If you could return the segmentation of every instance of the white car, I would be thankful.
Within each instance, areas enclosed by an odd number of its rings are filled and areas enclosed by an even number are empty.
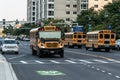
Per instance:
[[[19,47],[17,41],[14,39],[4,39],[3,43],[1,47],[2,49],[1,50],[3,55],[5,52],[15,52],[17,55],[19,52]]]
[[[117,39],[115,42],[115,48],[118,50],[120,50],[120,39]]]

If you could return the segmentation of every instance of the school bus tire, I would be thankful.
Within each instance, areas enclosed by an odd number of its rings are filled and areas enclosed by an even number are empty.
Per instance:
[[[36,55],[37,54],[35,50],[32,48],[32,55]]]
[[[105,51],[108,52],[111,50],[109,48],[105,48]]]
[[[62,50],[60,54],[60,57],[63,58],[64,56],[64,51]]]
[[[86,51],[87,50],[90,48],[86,47]]]

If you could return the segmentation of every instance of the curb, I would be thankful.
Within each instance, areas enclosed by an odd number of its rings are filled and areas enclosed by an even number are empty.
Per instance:
[[[12,65],[8,62],[4,56],[0,54],[0,60],[3,64],[4,68],[3,66],[4,72],[5,72],[3,77],[4,77],[5,80],[18,80],[16,75],[12,67]]]

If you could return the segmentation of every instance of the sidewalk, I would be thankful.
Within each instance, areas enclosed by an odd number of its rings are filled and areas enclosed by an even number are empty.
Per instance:
[[[0,80],[18,80],[15,74],[15,73],[12,68],[11,64],[7,62],[7,61],[1,53],[0,54]]]

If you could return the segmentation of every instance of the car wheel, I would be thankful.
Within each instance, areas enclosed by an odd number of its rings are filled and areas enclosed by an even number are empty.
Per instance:
[[[19,52],[15,52],[15,54],[19,54]]]
[[[2,51],[2,54],[4,54],[6,53]]]

